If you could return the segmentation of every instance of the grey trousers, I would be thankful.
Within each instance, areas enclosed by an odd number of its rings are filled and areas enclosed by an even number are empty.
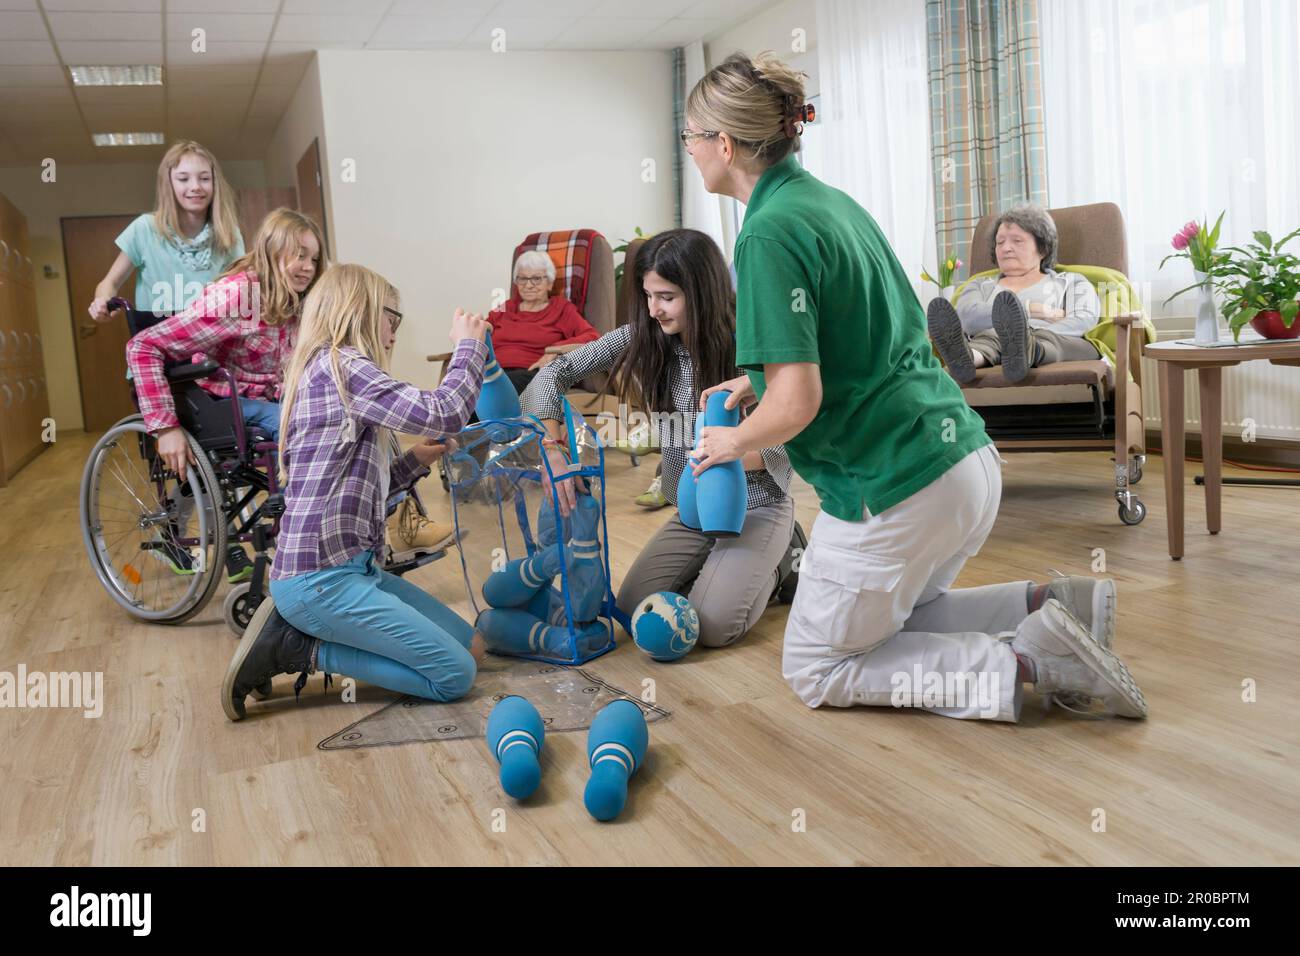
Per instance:
[[[1033,367],[1065,361],[1094,360],[1100,357],[1100,353],[1092,343],[1080,336],[1064,335],[1045,329],[1031,328],[1029,332],[1033,353],[1029,358],[1028,366]],[[980,332],[970,338],[969,345],[972,350],[980,353],[989,365],[997,365],[1001,363],[1002,345],[995,330],[989,329]]]
[[[685,595],[700,616],[700,644],[712,647],[726,646],[740,639],[760,618],[778,582],[778,566],[790,543],[794,525],[794,502],[787,496],[781,504],[749,509],[740,535],[735,538],[712,539],[682,524],[676,513],[656,534],[639,555],[620,586],[617,603],[621,611],[632,616],[640,599],[659,591],[669,591]]]

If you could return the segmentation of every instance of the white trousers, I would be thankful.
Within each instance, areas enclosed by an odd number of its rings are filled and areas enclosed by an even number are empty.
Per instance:
[[[1001,461],[990,444],[968,455],[933,483],[884,512],[851,523],[820,511],[811,532],[785,634],[782,673],[795,692],[809,707],[869,705],[922,707],[950,717],[1017,721],[1023,693],[1009,639],[1028,613],[1026,581],[949,590],[967,559],[977,554],[993,527],[1001,495]]]

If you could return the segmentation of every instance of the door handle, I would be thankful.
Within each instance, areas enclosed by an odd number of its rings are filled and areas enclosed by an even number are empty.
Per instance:
[[[98,324],[86,325],[78,322],[78,330],[80,339],[87,339],[95,334],[98,330]]]

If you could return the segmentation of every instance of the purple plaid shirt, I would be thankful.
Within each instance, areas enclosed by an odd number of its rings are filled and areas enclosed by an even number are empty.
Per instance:
[[[344,421],[344,409],[331,374],[328,348],[323,348],[308,362],[298,386],[292,416],[280,445],[289,479],[285,489],[286,509],[280,526],[271,578],[281,579],[341,565],[366,549],[382,556],[386,517],[379,470],[387,459],[380,445],[379,429],[438,438],[459,432],[471,416],[481,388],[487,347],[479,341],[465,338],[457,344],[442,385],[430,392],[395,380],[351,346],[339,350],[351,425]],[[404,489],[429,472],[410,452],[391,462],[390,490]]]

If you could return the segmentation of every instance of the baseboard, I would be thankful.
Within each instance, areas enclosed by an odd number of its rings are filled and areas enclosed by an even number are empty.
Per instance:
[[[1294,468],[1300,469],[1300,443],[1281,439],[1260,438],[1253,442],[1244,442],[1239,439],[1225,435],[1223,441],[1223,458],[1245,464],[1269,467]],[[1186,435],[1185,453],[1188,457],[1201,458],[1202,452],[1200,434],[1190,433]],[[1159,451],[1162,447],[1160,430],[1147,429],[1146,434],[1147,447],[1151,451]]]

